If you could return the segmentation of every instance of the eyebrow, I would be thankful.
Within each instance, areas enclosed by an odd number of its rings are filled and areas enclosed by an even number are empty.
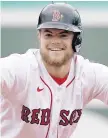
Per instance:
[[[70,32],[66,30],[63,31],[58,34],[68,33]],[[44,32],[47,33],[52,33],[52,31],[46,29]]]

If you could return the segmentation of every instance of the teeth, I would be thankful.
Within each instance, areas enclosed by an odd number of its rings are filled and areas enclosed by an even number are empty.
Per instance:
[[[59,51],[63,49],[55,48],[50,50],[55,51]]]

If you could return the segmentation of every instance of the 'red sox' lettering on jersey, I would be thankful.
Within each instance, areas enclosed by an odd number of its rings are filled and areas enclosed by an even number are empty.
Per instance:
[[[36,124],[45,125],[49,125],[50,121],[50,116],[51,112],[50,109],[32,109],[34,110],[30,111],[31,110],[23,105],[21,115],[21,119],[27,123]],[[72,125],[74,123],[78,123],[79,120],[82,112],[81,111],[83,110],[79,109],[78,110],[74,110],[71,114],[70,113],[70,111],[68,110],[69,111],[65,110],[61,110],[60,113],[61,120],[59,121],[59,125],[65,126],[70,125]],[[39,120],[39,114],[41,114],[41,118]],[[67,117],[69,116],[69,115],[70,114],[70,118],[69,121]],[[28,116],[30,115],[30,120]]]

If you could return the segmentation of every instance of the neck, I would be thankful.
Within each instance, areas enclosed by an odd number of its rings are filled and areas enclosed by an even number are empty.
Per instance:
[[[44,61],[43,62],[49,74],[51,74],[53,76],[60,78],[64,78],[69,72],[71,64],[72,59],[70,59],[66,64],[59,67],[55,66],[52,66],[48,64]]]

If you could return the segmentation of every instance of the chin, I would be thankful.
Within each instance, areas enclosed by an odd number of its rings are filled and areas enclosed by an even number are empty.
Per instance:
[[[54,55],[51,55],[53,56],[49,56],[49,59],[56,62],[62,62],[63,61],[65,57],[61,55],[56,55],[58,56]]]
[[[58,53],[54,52],[56,53],[50,52],[52,53],[48,52],[45,52],[41,51],[41,55],[43,60],[48,64],[52,66],[58,66],[59,67],[66,64],[71,58],[72,57],[72,53],[68,54],[70,53],[62,53],[56,52]]]
[[[63,61],[49,61],[49,65],[57,67],[59,67],[65,64],[64,63]]]
[[[48,63],[53,66],[61,66],[65,64],[65,58],[63,57],[49,57],[49,59],[47,59]]]

